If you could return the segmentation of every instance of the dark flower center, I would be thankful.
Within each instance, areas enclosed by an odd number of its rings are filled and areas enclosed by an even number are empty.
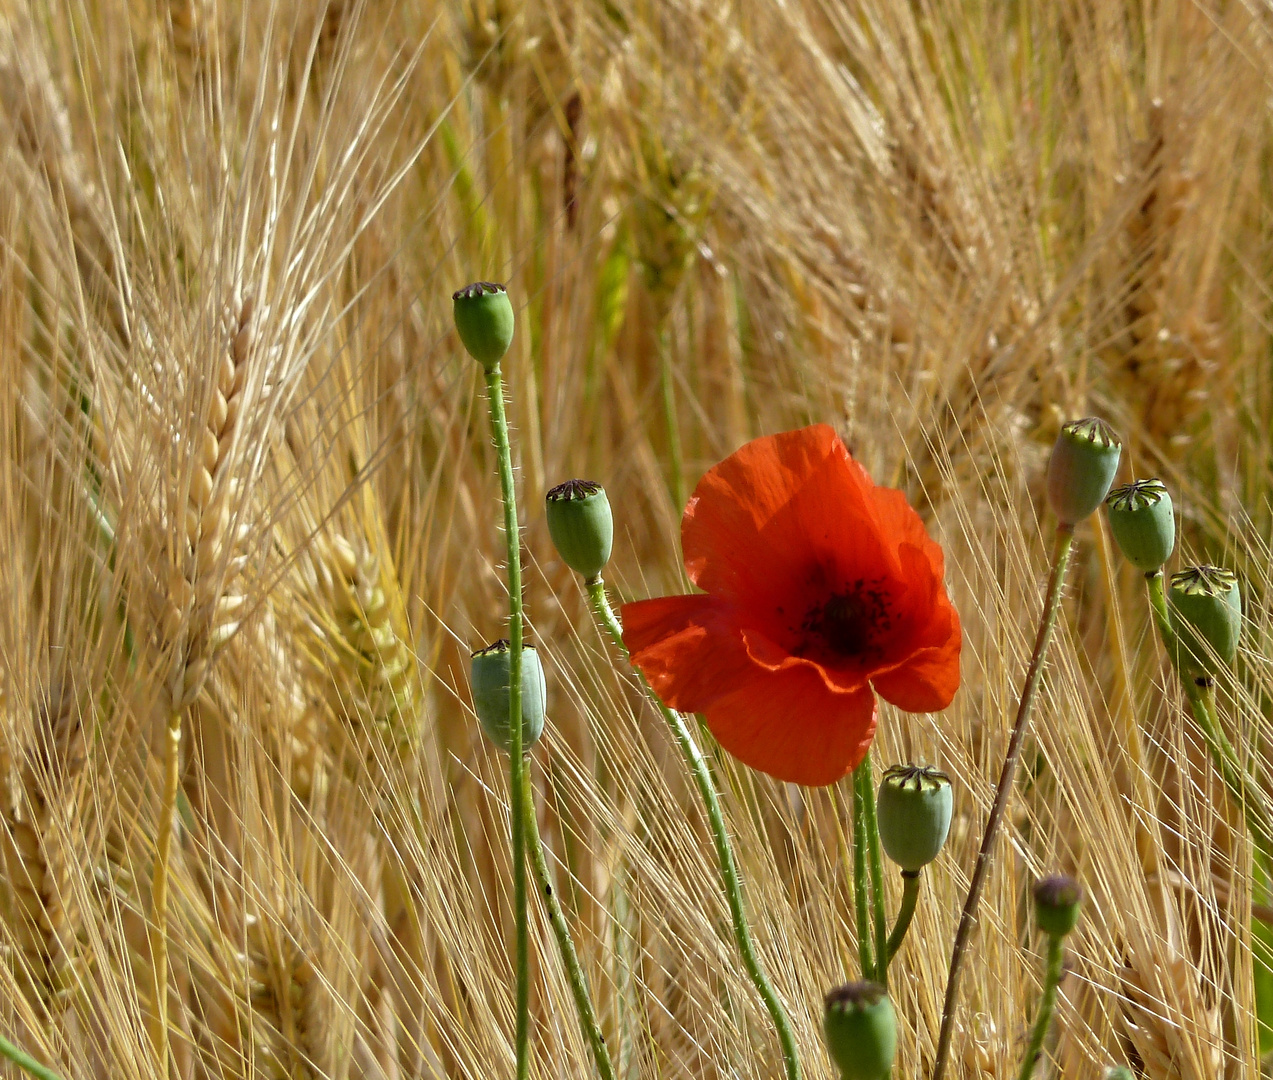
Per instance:
[[[889,636],[893,628],[892,595],[886,590],[883,578],[860,578],[828,597],[824,602],[809,609],[799,627],[803,641],[792,651],[799,656],[822,656],[832,661],[854,658],[878,658],[883,654],[882,644]]]

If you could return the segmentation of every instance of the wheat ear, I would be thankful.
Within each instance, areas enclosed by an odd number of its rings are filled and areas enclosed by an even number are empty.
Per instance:
[[[317,617],[322,639],[337,661],[322,672],[328,682],[333,712],[344,720],[346,734],[367,766],[378,772],[390,761],[403,766],[411,762],[419,735],[422,694],[414,654],[399,625],[403,618],[401,593],[394,570],[375,556],[366,540],[336,535],[329,541],[319,567],[323,607]],[[364,719],[370,723],[370,732],[364,729]]]
[[[71,694],[55,695],[40,711],[35,744],[27,753],[18,774],[17,790],[4,792],[0,854],[13,906],[11,926],[25,979],[34,995],[48,1007],[66,996],[72,981],[77,933],[82,917],[71,885],[82,854],[77,848],[75,812],[65,806],[86,760],[80,717]]]
[[[301,942],[289,920],[266,917],[250,913],[243,919],[246,935],[243,951],[226,952],[221,969],[204,989],[204,1017],[219,1066],[226,1076],[238,1074],[251,1062],[272,1080],[310,1080],[337,1075],[340,1054],[352,1040],[352,1032],[335,1033],[332,989],[316,969],[311,952]]]
[[[167,896],[173,825],[179,782],[183,717],[206,681],[215,652],[234,629],[243,598],[226,592],[226,585],[238,565],[232,554],[231,496],[235,488],[232,465],[241,424],[253,338],[251,297],[241,301],[233,322],[229,349],[220,358],[203,428],[199,434],[182,523],[180,565],[174,575],[172,602],[167,615],[177,646],[170,682],[170,709],[166,732],[163,793],[156,842],[150,928],[155,997],[153,1044],[164,1073],[169,1059],[167,983]]]
[[[1141,403],[1140,418],[1145,432],[1157,445],[1179,449],[1192,441],[1191,432],[1209,397],[1208,382],[1213,378],[1224,343],[1215,288],[1197,266],[1182,259],[1191,230],[1197,228],[1194,206],[1198,197],[1198,177],[1183,164],[1191,139],[1183,124],[1174,123],[1164,102],[1156,99],[1148,106],[1149,136],[1137,151],[1138,175],[1143,178],[1143,194],[1124,226],[1132,261],[1124,313],[1125,334],[1110,351],[1117,375],[1126,387],[1129,401]],[[1185,292],[1193,293],[1187,305],[1180,305]]]
[[[363,534],[351,540],[340,534],[331,537],[318,571],[326,593],[322,634],[336,661],[324,674],[332,695],[332,712],[343,719],[343,741],[351,745],[357,769],[370,772],[372,790],[390,793],[376,808],[381,855],[383,915],[390,932],[390,943],[409,978],[416,978],[426,965],[424,933],[412,900],[409,876],[402,864],[404,850],[410,850],[412,833],[423,828],[413,794],[402,806],[390,794],[403,788],[394,775],[412,777],[421,725],[424,697],[414,652],[406,636],[405,604],[394,568],[386,553],[377,556]],[[402,1016],[418,1015],[422,1005],[417,989],[391,978]],[[416,1034],[403,1031],[399,1051],[408,1060],[417,1057]],[[378,515],[368,506],[371,536],[379,538]]]

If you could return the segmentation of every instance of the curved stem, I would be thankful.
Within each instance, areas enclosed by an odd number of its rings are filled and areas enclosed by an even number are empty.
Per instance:
[[[897,917],[887,943],[886,964],[891,961],[899,949],[907,933],[916,909],[919,892],[920,871],[903,870],[901,874],[903,881],[903,895]]]
[[[160,1075],[169,1075],[170,1047],[168,1020],[168,939],[167,914],[172,838],[180,775],[180,747],[182,735],[182,712],[178,707],[170,714],[165,738],[164,781],[156,841],[155,863],[153,868],[151,914],[148,929],[153,973],[154,1011],[152,1018],[151,1041],[159,1066]]]
[[[1044,607],[1003,766],[953,946],[933,1076],[933,1080],[943,1080],[953,1034],[954,1008],[957,999],[960,974],[1000,826],[1006,810],[1045,659],[1059,611],[1062,586],[1072,550],[1073,529],[1071,525],[1059,524],[1057,531]]]
[[[1042,1054],[1044,1041],[1050,1027],[1056,1003],[1058,987],[1063,974],[1064,945],[1062,936],[1048,935],[1047,962],[1044,987],[1037,1017],[1017,1080],[1031,1080],[1036,1065]]]
[[[1163,582],[1164,578],[1163,570],[1159,569],[1145,574],[1152,614],[1162,642],[1170,658],[1175,656],[1174,640],[1175,636],[1170,623]]]
[[[1251,784],[1249,775],[1238,759],[1237,753],[1221,728],[1216,710],[1214,686],[1209,683],[1202,687],[1194,682],[1188,695],[1193,713],[1212,757],[1232,800],[1237,804],[1257,850],[1266,860],[1273,852],[1273,836],[1271,832],[1266,799],[1259,789]],[[1187,688],[1192,680],[1185,680]]]
[[[859,951],[859,958],[863,980],[872,981],[876,978],[876,966],[869,912],[870,892],[867,864],[867,835],[865,801],[859,780],[859,775],[856,770],[853,775],[853,884],[856,927]]]
[[[521,702],[523,642],[520,542],[516,504],[516,494],[500,369],[497,362],[485,374],[492,432],[497,452],[503,502],[510,609],[508,638],[510,647],[509,674],[510,729],[509,772],[512,864],[514,880],[514,915],[516,928],[516,1080],[526,1080],[529,1074],[529,943],[527,917],[525,791],[526,785]]]
[[[741,884],[716,790],[706,761],[697,745],[683,716],[665,705],[638,670],[640,680],[651,701],[657,706],[671,728],[683,755],[693,774],[704,804],[716,851],[736,943],[749,977],[765,1004],[776,1030],[782,1049],[787,1080],[800,1080],[801,1075],[794,1034],[787,1016],[761,965],[752,942],[746,918]],[[622,639],[622,629],[606,595],[602,577],[598,575],[585,583],[595,613],[625,658],[629,655]]]
[[[615,1080],[615,1074],[602,1032],[599,1026],[584,972],[578,958],[560,902],[554,887],[544,848],[539,834],[534,806],[532,786],[529,782],[524,785],[524,816],[527,827],[528,846],[540,893],[544,900],[575,1001],[581,1028],[590,1046],[597,1069],[603,1080]]]
[[[59,1074],[42,1064],[33,1057],[5,1038],[0,1035],[0,1056],[10,1061],[25,1071],[41,1080],[62,1080]]]
[[[1208,750],[1231,798],[1240,809],[1255,846],[1265,860],[1273,857],[1273,810],[1257,781],[1253,780],[1220,725],[1216,711],[1214,687],[1209,680],[1201,683],[1176,667],[1182,686]],[[1169,619],[1162,572],[1146,574],[1151,607],[1165,651],[1175,667],[1177,658],[1176,638]]]
[[[886,987],[888,962],[887,943],[888,928],[885,907],[882,859],[876,814],[875,796],[870,755],[869,750],[855,774],[860,774],[864,800],[864,822],[867,841],[873,913],[875,968],[875,980]]]

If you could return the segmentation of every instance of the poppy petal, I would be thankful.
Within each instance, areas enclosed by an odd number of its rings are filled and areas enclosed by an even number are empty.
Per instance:
[[[850,665],[831,667],[803,657],[793,655],[771,640],[760,630],[754,627],[744,627],[741,632],[748,655],[756,664],[770,671],[778,671],[800,666],[815,671],[824,682],[829,691],[841,693],[857,691],[868,685],[871,671],[861,666]]]
[[[742,641],[737,609],[711,596],[698,594],[657,598],[622,605],[620,614],[623,626],[623,640],[630,652],[631,663],[641,670],[661,699],[670,707],[686,711],[701,711],[724,694],[753,667]]]
[[[876,725],[875,697],[868,688],[848,693],[831,691],[812,665],[800,665],[774,672],[758,667],[730,691],[703,710],[707,725],[724,749],[745,764],[785,781],[814,787],[834,783],[860,764],[870,747]]]
[[[824,594],[829,581],[846,573],[896,576],[896,561],[877,524],[872,482],[828,424],[753,440],[707,472],[696,488],[682,520],[682,546],[687,573],[700,588],[742,605],[758,616],[803,613]],[[780,637],[783,630],[776,625],[771,636]]]
[[[956,618],[953,629],[940,644],[918,650],[897,667],[890,671],[872,678],[871,685],[887,701],[908,712],[933,712],[942,710],[949,705],[960,684],[959,658],[961,647],[961,631]]]
[[[904,603],[907,622],[902,639],[892,644],[889,651],[895,662],[871,675],[872,685],[881,696],[904,710],[913,712],[938,711],[949,704],[960,683],[961,628],[958,616],[939,578],[931,577],[932,561],[930,555],[907,543],[900,550],[900,560],[913,586]]]
[[[944,555],[941,546],[929,536],[921,518],[900,490],[884,487],[873,487],[870,493],[880,527],[899,544],[910,544],[921,550],[929,562],[935,577],[940,580],[944,573]]]

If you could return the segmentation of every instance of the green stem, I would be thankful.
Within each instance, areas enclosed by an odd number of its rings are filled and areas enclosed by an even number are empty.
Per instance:
[[[1149,594],[1151,609],[1160,637],[1170,657],[1175,657],[1174,640],[1174,632],[1171,628],[1163,581],[1164,575],[1161,569],[1145,574]]]
[[[903,881],[903,892],[902,899],[895,923],[887,943],[886,964],[891,961],[899,949],[907,933],[916,909],[920,883],[920,871],[903,870],[901,874]]]
[[[62,1080],[59,1074],[42,1064],[36,1059],[2,1036],[0,1036],[0,1055],[40,1080]]]
[[[693,774],[704,804],[715,847],[726,898],[730,911],[734,937],[745,967],[773,1022],[781,1045],[787,1080],[800,1080],[801,1075],[794,1034],[787,1016],[761,965],[752,942],[745,912],[742,888],[719,801],[709,768],[683,716],[665,705],[638,670],[641,682],[650,699],[658,708],[671,728],[682,753]],[[598,575],[585,583],[595,613],[624,657],[628,659],[629,653],[622,639],[622,629],[606,595],[603,579]]]
[[[855,772],[855,777],[859,775],[863,793],[864,821],[868,851],[874,932],[875,980],[886,987],[888,962],[887,941],[888,929],[885,908],[882,857],[876,815],[875,795],[870,755],[869,751]]]
[[[1253,842],[1261,856],[1266,859],[1273,853],[1273,841],[1265,796],[1251,784],[1249,774],[1239,761],[1236,751],[1221,728],[1216,710],[1214,686],[1208,682],[1204,687],[1194,683],[1188,694],[1193,713],[1215,764],[1232,799],[1241,812]]]
[[[516,1080],[526,1080],[529,1074],[530,1017],[529,1012],[529,942],[525,854],[526,848],[526,789],[521,700],[523,639],[520,540],[516,504],[516,494],[500,369],[498,362],[485,372],[492,431],[497,452],[503,502],[510,609],[508,638],[510,647],[509,670],[510,733],[509,772],[512,863],[514,882],[514,914],[516,927]]]
[[[1059,611],[1062,586],[1072,550],[1073,525],[1059,524],[1057,530],[1051,568],[1042,615],[1003,766],[953,946],[944,1002],[942,1020],[932,1080],[943,1080],[953,1035],[954,1012],[963,960],[966,954],[999,829],[1008,804],[1044,663]]]
[[[1064,946],[1062,937],[1058,935],[1048,935],[1048,949],[1044,988],[1037,1017],[1017,1080],[1031,1080],[1035,1067],[1043,1052],[1043,1044],[1049,1029],[1055,1008],[1059,983],[1063,975]]]
[[[1258,783],[1253,781],[1221,726],[1216,712],[1214,686],[1209,680],[1199,681],[1177,669],[1183,689],[1209,752],[1231,798],[1240,809],[1255,847],[1263,858],[1268,859],[1273,855],[1273,823],[1270,806]],[[1175,635],[1169,619],[1162,572],[1146,574],[1151,607],[1163,646],[1174,667],[1177,654]]]
[[[869,914],[870,892],[867,864],[867,835],[865,802],[869,800],[869,795],[864,798],[859,779],[859,771],[853,772],[853,880],[855,916],[862,980],[873,981],[876,975],[872,933]]]
[[[683,457],[675,399],[674,374],[667,328],[663,325],[658,332],[658,345],[661,369],[662,400],[669,439],[669,455],[672,471],[671,493],[674,507],[680,508],[685,506]]]
[[[524,817],[527,825],[528,845],[540,893],[544,899],[573,995],[582,1031],[590,1046],[597,1069],[603,1080],[615,1080],[615,1074],[603,1036],[598,1023],[584,972],[578,958],[560,902],[553,884],[544,848],[538,830],[531,783],[524,785]]]

